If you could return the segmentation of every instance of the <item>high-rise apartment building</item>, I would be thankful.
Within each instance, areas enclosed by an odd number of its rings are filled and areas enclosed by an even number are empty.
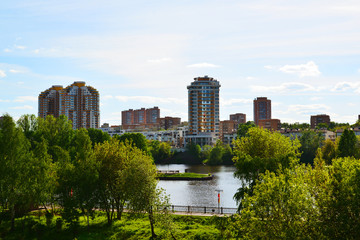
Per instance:
[[[271,119],[271,100],[270,100],[265,97],[259,97],[255,99],[254,100],[254,121],[257,126],[259,125],[259,120],[267,119]]]
[[[143,108],[135,110],[131,109],[123,111],[122,112],[122,125],[123,129],[137,129],[154,128],[158,128],[159,126],[158,120],[160,117],[160,109],[157,107],[147,109]]]
[[[100,123],[99,94],[99,92],[94,88],[90,86],[85,86],[85,82],[78,81],[65,88],[60,85],[55,85],[41,93],[39,96],[39,109],[38,116],[44,118],[48,115],[52,115],[56,117],[63,115],[67,116],[70,121],[72,121],[73,129],[86,128],[98,128]]]
[[[221,84],[215,79],[207,76],[195,78],[191,85],[187,86],[188,92],[188,116],[189,128],[188,135],[197,135],[200,137],[196,140],[193,141],[198,141],[197,144],[204,145],[204,143],[208,142],[209,140],[206,135],[218,137],[219,135],[219,91]]]

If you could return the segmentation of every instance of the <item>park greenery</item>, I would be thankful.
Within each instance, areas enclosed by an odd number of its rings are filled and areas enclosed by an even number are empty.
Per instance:
[[[70,122],[63,116],[56,118],[49,116],[45,119],[26,114],[16,122],[8,115],[4,115],[0,122],[0,239],[141,239],[146,238],[161,239],[360,239],[360,206],[358,202],[360,195],[360,140],[350,128],[344,128],[342,135],[334,141],[324,140],[321,134],[305,129],[300,138],[288,138],[279,133],[258,128],[249,123],[238,127],[241,134],[233,143],[233,149],[219,141],[213,146],[203,146],[188,144],[186,151],[182,154],[195,163],[202,163],[213,165],[234,163],[236,169],[234,176],[243,181],[234,197],[238,203],[238,215],[219,217],[200,217],[178,216],[170,214],[169,199],[162,189],[157,188],[156,162],[166,162],[178,158],[180,153],[172,153],[169,144],[156,141],[147,141],[143,135],[135,133],[112,137],[96,129],[85,129],[73,130]]]

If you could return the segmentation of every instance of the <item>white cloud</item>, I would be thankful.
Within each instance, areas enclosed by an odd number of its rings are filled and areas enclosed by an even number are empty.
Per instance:
[[[21,71],[20,70],[10,69],[9,72],[16,74],[17,73],[21,73]]]
[[[8,48],[5,48],[3,51],[7,53],[12,52],[12,50]]]
[[[286,73],[293,74],[295,74],[301,77],[311,77],[318,76],[322,73],[319,70],[318,66],[312,61],[310,61],[305,64],[293,65],[284,65],[284,66],[279,68],[279,71]]]
[[[18,45],[13,46],[17,49],[24,50],[28,47],[20,45]]]
[[[269,69],[270,70],[274,69],[274,67],[269,65],[264,66],[265,69]]]
[[[161,58],[159,59],[151,59],[147,60],[147,62],[156,64],[159,63],[167,62],[171,61],[171,58]]]
[[[32,110],[33,108],[33,107],[29,105],[26,105],[22,106],[13,107],[10,109],[23,110]]]
[[[113,99],[113,96],[111,95],[106,95],[102,97],[102,99],[106,100],[110,99]]]
[[[115,96],[116,99],[123,102],[134,101],[151,104],[168,103],[182,104],[187,103],[187,99],[171,98],[166,98],[147,96]]]
[[[360,93],[360,82],[338,82],[331,90],[331,91],[336,92],[344,92],[350,90],[354,90],[354,92]]]
[[[305,115],[314,114],[319,114],[324,113],[332,108],[324,104],[297,104],[295,105],[289,105],[287,110],[283,111],[276,111],[279,113],[288,115],[293,114],[307,114]]]
[[[220,98],[220,102],[221,106],[229,106],[237,104],[249,104],[253,102],[253,100],[251,99],[237,99],[233,98],[233,99],[226,100],[222,98]]]
[[[32,51],[34,52],[32,53],[39,54],[40,50],[41,49],[36,49]]]
[[[277,86],[250,86],[251,91],[254,92],[261,92],[280,93],[289,93],[300,92],[319,91],[315,87],[308,84],[297,82],[290,82],[288,83],[282,83],[281,85]]]
[[[317,101],[322,99],[322,97],[311,97],[310,100],[313,101]]]
[[[0,71],[0,78],[6,77],[5,71],[1,70]]]
[[[14,101],[15,102],[34,102],[38,101],[38,98],[33,96],[21,96],[17,97]]]
[[[203,62],[205,63],[199,63],[195,64],[187,65],[187,67],[192,68],[217,68],[221,66],[209,63]]]
[[[0,99],[0,102],[9,102],[11,101],[7,100]]]

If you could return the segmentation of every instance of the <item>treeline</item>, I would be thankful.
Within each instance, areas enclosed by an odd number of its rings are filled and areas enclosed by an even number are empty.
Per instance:
[[[358,141],[352,131],[346,130],[338,141],[334,143],[327,141],[323,147],[318,149],[313,165],[300,163],[301,150],[302,146],[298,138],[293,140],[276,132],[271,132],[257,128],[250,128],[244,137],[237,139],[234,143],[234,158],[236,169],[235,176],[239,178],[243,183],[234,197],[238,201],[240,214],[224,219],[223,224],[223,233],[225,238],[268,239],[360,239],[360,206],[358,201],[360,196],[360,166]]]
[[[157,190],[156,169],[153,158],[165,158],[164,152],[170,152],[162,143],[149,142],[140,134],[125,134],[119,137],[111,138],[100,130],[92,129],[85,129],[73,130],[71,124],[64,115],[57,118],[49,116],[45,119],[37,118],[33,115],[24,115],[15,123],[11,116],[5,114],[0,122],[0,221],[11,221],[11,226],[13,230],[15,218],[26,215],[30,210],[44,207],[48,217],[52,218],[56,206],[60,207],[62,219],[73,229],[77,229],[79,222],[79,216],[85,216],[88,224],[94,213],[95,208],[103,209],[106,213],[108,223],[111,224],[114,219],[120,219],[125,206],[133,212],[148,213],[152,232],[154,237],[155,213],[167,204],[166,198]]]

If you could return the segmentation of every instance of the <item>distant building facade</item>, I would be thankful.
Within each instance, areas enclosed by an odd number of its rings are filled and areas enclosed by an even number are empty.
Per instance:
[[[123,111],[122,112],[122,128],[125,129],[146,129],[159,128],[159,125],[158,120],[160,117],[160,110],[159,108],[155,106],[156,107],[146,109],[144,108],[139,109],[135,110],[131,109]]]
[[[187,87],[188,91],[188,118],[189,128],[188,135],[186,138],[187,143],[191,142],[195,144],[204,145],[213,145],[216,141],[219,136],[219,126],[220,122],[219,117],[220,110],[219,105],[219,99],[220,83],[216,79],[206,76],[202,77],[198,77],[193,79],[195,80]]]
[[[259,119],[258,126],[261,128],[273,131],[277,131],[281,129],[281,121],[278,119],[261,119],[260,121]]]
[[[330,116],[325,114],[321,114],[319,115],[315,115],[311,116],[310,120],[311,128],[313,129],[317,127],[319,125],[317,124],[323,123],[327,124],[329,127],[330,123]]]
[[[238,113],[234,114],[231,114],[229,117],[230,120],[234,121],[238,124],[245,124],[246,122],[246,114],[242,113]]]
[[[167,116],[163,118],[158,118],[158,121],[160,128],[167,130],[173,128],[174,128],[181,124],[181,118],[175,117],[171,117]]]
[[[220,122],[219,134],[220,140],[224,142],[224,135],[228,134],[232,134],[237,132],[238,123],[236,121],[232,120],[225,120]]]
[[[41,93],[38,98],[39,102],[38,116],[44,118],[49,115],[56,117],[63,115],[67,116],[70,121],[72,121],[73,129],[86,128],[98,128],[100,123],[99,93],[96,89],[90,86],[86,86],[84,81],[78,81],[64,88],[60,85],[55,85]]]
[[[271,119],[271,100],[270,100],[265,97],[259,97],[255,99],[254,100],[254,121],[257,126],[259,126],[259,120],[267,119]]]

